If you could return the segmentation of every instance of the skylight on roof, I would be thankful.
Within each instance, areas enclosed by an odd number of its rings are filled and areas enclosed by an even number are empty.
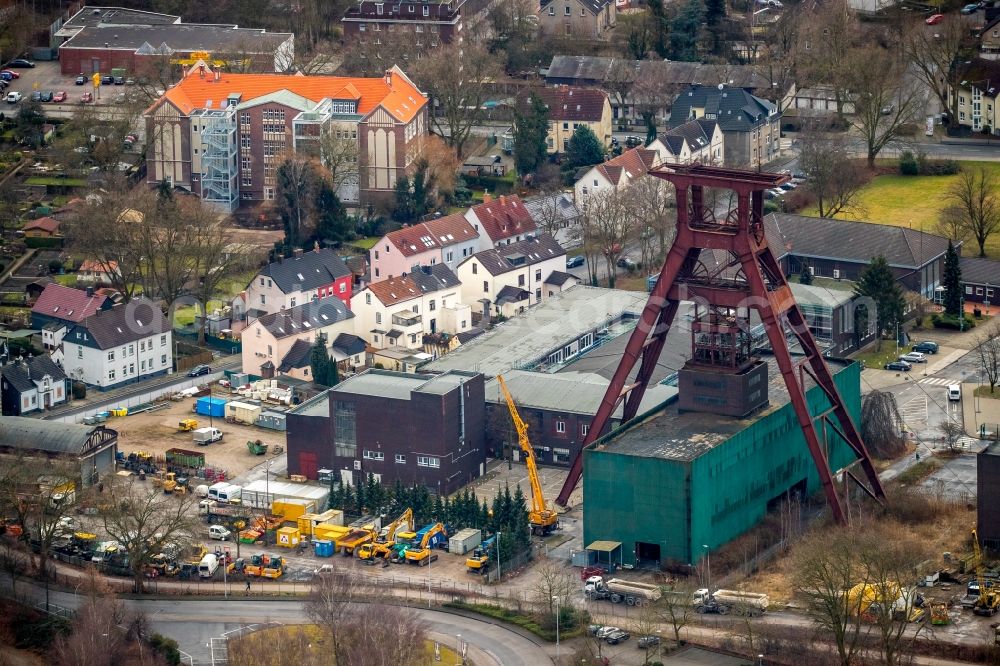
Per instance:
[[[297,276],[299,280],[304,280],[304,276],[300,273],[297,273]]]
[[[327,320],[330,318],[324,313],[323,313],[319,315],[323,320]]]
[[[449,234],[451,233],[447,234],[447,239],[452,240],[454,240],[454,238],[453,234]]]

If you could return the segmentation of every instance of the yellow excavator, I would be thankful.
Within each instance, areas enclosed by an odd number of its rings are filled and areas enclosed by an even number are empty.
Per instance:
[[[973,607],[974,614],[982,616],[994,616],[1000,609],[1000,593],[993,587],[987,587],[983,572],[982,557],[978,541],[978,537],[977,530],[973,529],[972,533],[974,550],[975,568],[979,591],[979,597]]]
[[[413,514],[412,509],[408,508],[378,536],[375,541],[364,544],[356,551],[359,558],[364,561],[373,563],[380,558],[387,560],[393,548],[397,531],[403,531],[412,532],[414,528]],[[405,525],[405,530],[400,529]]]
[[[431,562],[436,561],[437,555],[433,553],[429,545],[431,539],[438,534],[445,534],[445,529],[443,523],[437,523],[424,533],[419,543],[415,547],[407,548],[403,557],[407,563],[414,564],[421,566],[426,566]]]
[[[517,431],[520,448],[524,455],[532,492],[529,519],[533,533],[540,536],[548,535],[558,525],[558,513],[547,508],[538,476],[535,453],[528,437],[528,426],[521,418],[511,395],[502,376],[498,375],[497,379],[506,401],[515,427]]]

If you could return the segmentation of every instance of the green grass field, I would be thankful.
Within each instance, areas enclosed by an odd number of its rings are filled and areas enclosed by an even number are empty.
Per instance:
[[[948,189],[960,176],[917,176],[883,175],[875,178],[862,191],[859,200],[861,210],[855,211],[848,215],[837,215],[841,219],[853,219],[906,227],[935,234],[935,227],[941,213],[948,205]],[[984,166],[1000,176],[1000,162],[962,162],[962,167],[966,169]],[[1000,234],[987,240],[986,250],[990,257],[1000,257]],[[975,242],[966,241],[964,255],[975,256],[978,252]],[[802,210],[802,215],[817,215],[815,207]]]
[[[379,237],[367,237],[348,242],[347,245],[366,251],[371,249],[380,239]]]

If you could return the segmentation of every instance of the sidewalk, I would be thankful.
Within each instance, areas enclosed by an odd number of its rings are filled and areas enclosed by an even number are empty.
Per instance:
[[[980,425],[987,424],[987,428],[994,432],[1000,422],[1000,399],[981,397],[977,398],[974,394],[975,390],[979,387],[979,383],[962,383],[962,405],[965,430],[968,435],[975,438],[979,438]]]

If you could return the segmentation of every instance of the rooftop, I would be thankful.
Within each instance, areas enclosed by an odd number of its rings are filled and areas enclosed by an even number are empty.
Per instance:
[[[776,411],[790,401],[784,380],[779,371],[775,359],[768,354],[761,357],[768,365],[769,405],[749,418],[740,419],[708,413],[691,412],[679,413],[675,400],[631,426],[614,433],[597,445],[596,450],[627,455],[666,459],[685,462],[690,462],[754,423],[761,418]],[[825,359],[834,375],[852,363]],[[807,390],[814,385],[811,379],[806,378]]]
[[[399,249],[404,256],[412,256],[426,251],[445,247],[458,243],[476,239],[478,235],[470,224],[460,212],[425,222],[417,223],[386,234],[386,239]]]
[[[242,54],[274,54],[284,42],[292,37],[291,33],[273,33],[260,29],[239,28],[233,25],[201,24],[161,24],[151,25],[131,24],[127,25],[102,25],[83,27],[59,48],[104,48],[148,52],[155,51],[166,56],[175,52],[186,53],[204,51],[220,56],[227,53]]]
[[[300,253],[300,255],[280,259],[269,264],[260,271],[259,275],[271,277],[282,292],[288,294],[298,291],[309,291],[329,285],[337,279],[351,274],[344,261],[329,247]]]
[[[486,201],[470,208],[466,213],[466,219],[478,220],[482,225],[483,229],[491,240],[495,242],[522,234],[531,233],[537,229],[537,225],[525,205],[517,195],[501,195],[500,197]]]
[[[960,264],[962,279],[962,283],[983,284],[988,284],[993,285],[1000,284],[1000,261],[994,259],[975,257],[963,257],[960,258]]]
[[[104,306],[107,297],[93,295],[84,290],[76,289],[55,283],[50,283],[45,288],[33,306],[31,313],[72,322],[79,322],[93,314]]]
[[[117,436],[116,431],[97,426],[57,422],[17,416],[0,416],[0,447],[60,454],[79,455],[84,452],[91,434],[99,430],[106,430]]]
[[[557,121],[598,121],[602,118],[608,98],[607,93],[594,88],[583,88],[560,85],[555,87],[539,89],[535,91],[548,107],[550,120]]]
[[[464,382],[475,376],[475,373],[452,371],[437,375],[415,374],[372,369],[345,380],[332,389],[333,392],[373,396],[399,400],[409,400],[413,392],[419,392],[443,395],[459,386]]]
[[[537,305],[467,342],[448,354],[428,364],[423,369],[429,372],[444,372],[450,370],[462,370],[480,372],[489,377],[505,373],[517,366],[534,362],[560,347],[566,342],[617,320],[625,313],[637,315],[645,305],[649,294],[643,293],[578,285],[570,290],[556,294]]]
[[[727,86],[710,86],[694,84],[681,93],[673,103],[669,124],[671,128],[684,124],[693,117],[694,110],[700,110],[698,116],[716,120],[723,131],[748,131],[761,125],[778,115],[777,109],[771,102],[755,96],[743,88]]]
[[[158,25],[180,23],[180,16],[118,7],[107,7],[85,6],[63,23],[56,35],[58,37],[67,37],[71,36],[84,27],[109,26]]]
[[[367,288],[385,307],[418,298],[426,294],[450,288],[459,287],[460,283],[457,277],[446,264],[441,263],[430,266],[419,266],[410,274],[370,283]]]
[[[477,260],[493,276],[524,268],[557,257],[565,256],[566,252],[558,242],[547,232],[524,240],[500,246],[494,249],[484,250],[464,260],[462,264],[473,259]]]
[[[354,314],[348,309],[342,300],[335,296],[328,296],[324,298],[311,300],[304,304],[275,313],[264,315],[250,325],[252,326],[261,325],[277,339],[309,332],[314,332],[343,321],[353,318]]]
[[[65,340],[89,346],[88,334],[93,337],[94,344],[100,349],[108,349],[156,335],[161,335],[171,332],[171,326],[158,305],[145,298],[137,298],[126,304],[117,305],[108,310],[99,310],[79,323],[67,332]]]

